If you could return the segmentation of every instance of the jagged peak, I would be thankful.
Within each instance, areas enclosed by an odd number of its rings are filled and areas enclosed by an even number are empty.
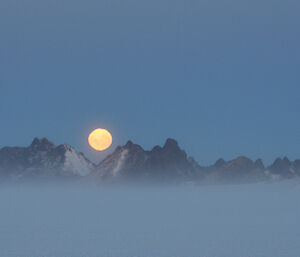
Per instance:
[[[216,167],[220,167],[224,165],[226,163],[224,159],[223,158],[219,158],[216,162],[215,165]]]
[[[243,161],[251,161],[252,163],[252,160],[245,156],[239,156],[234,160]]]
[[[300,160],[298,159],[297,158],[294,162],[295,165],[300,165]]]
[[[256,160],[255,163],[256,166],[261,168],[264,169],[265,167],[263,163],[262,158],[261,160],[260,158]]]
[[[125,145],[125,147],[128,147],[126,148],[131,147],[134,145],[132,141],[130,140],[129,139]]]
[[[153,147],[151,151],[151,152],[156,153],[161,151],[162,149],[162,147],[158,145],[157,145]]]
[[[144,151],[144,149],[139,145],[134,143],[130,140],[128,140],[126,144],[123,147],[117,147],[116,150],[119,149],[120,151],[120,148],[123,149],[127,149],[131,151]]]
[[[272,166],[280,164],[286,164],[290,165],[291,164],[290,160],[286,157],[283,158],[283,159],[279,157],[278,159],[277,157]]]
[[[169,138],[168,138],[165,143],[163,147],[163,149],[179,149],[178,143],[175,139]]]
[[[56,149],[61,150],[68,151],[72,151],[75,149],[73,147],[67,144],[62,144],[56,147],[58,148]]]
[[[252,160],[245,156],[240,156],[236,158],[232,160],[231,160],[228,162],[226,162],[226,165],[230,167],[232,165],[237,166],[246,167],[254,165],[254,162]]]
[[[50,150],[55,148],[55,147],[54,143],[50,141],[46,138],[39,138],[35,137],[30,146],[30,148],[43,151],[44,150]]]

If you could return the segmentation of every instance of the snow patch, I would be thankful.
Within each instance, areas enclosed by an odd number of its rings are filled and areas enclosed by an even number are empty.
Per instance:
[[[66,171],[70,171],[75,174],[80,176],[84,176],[88,175],[91,171],[91,164],[87,162],[87,161],[83,156],[79,154],[73,149],[68,149],[65,154],[64,170]]]
[[[125,160],[128,153],[128,149],[123,150],[120,154],[120,158],[118,160],[116,167],[112,170],[112,174],[113,176],[117,176],[119,171],[120,171],[123,165]]]

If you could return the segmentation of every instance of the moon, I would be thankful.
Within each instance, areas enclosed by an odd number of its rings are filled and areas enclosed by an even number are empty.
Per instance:
[[[94,150],[99,151],[103,151],[107,149],[111,146],[112,142],[112,136],[110,132],[105,129],[99,128],[94,130],[89,134],[88,140],[89,144]]]

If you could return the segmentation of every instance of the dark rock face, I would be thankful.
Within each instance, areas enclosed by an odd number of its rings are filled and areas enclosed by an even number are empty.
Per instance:
[[[117,147],[115,151],[101,162],[97,167],[95,174],[103,179],[146,179],[150,181],[154,179],[162,181],[192,181],[196,183],[242,183],[291,178],[296,176],[300,176],[300,160],[291,163],[287,158],[281,159],[277,159],[271,167],[266,168],[261,159],[253,161],[243,155],[228,162],[221,158],[214,165],[207,167],[201,167],[194,159],[190,157],[179,147],[177,142],[173,139],[167,139],[163,147],[159,146],[155,146],[151,151],[146,151],[140,146],[128,141],[126,145]]]
[[[255,164],[256,167],[261,169],[264,170],[265,168],[265,167],[261,159],[257,159],[254,164]]]
[[[30,146],[30,149],[34,151],[50,151],[54,149],[55,147],[54,143],[50,142],[49,140],[45,138],[39,139],[40,138],[35,138]]]
[[[272,165],[267,168],[266,173],[268,174],[275,179],[290,178],[294,177],[295,176],[299,176],[300,174],[300,160],[296,160],[293,162],[292,162],[286,157],[282,158],[284,159],[278,158],[276,159]]]
[[[246,181],[250,182],[265,179],[264,170],[264,166],[261,160],[258,160],[254,162],[245,156],[241,156],[233,160],[226,162],[222,159],[219,159],[215,164],[211,166],[206,168],[206,178],[208,181],[231,182],[246,182]]]
[[[134,144],[130,141],[124,147],[119,147],[110,155],[101,162],[97,167],[98,175],[105,179],[117,179],[121,178],[130,179],[134,178],[137,179],[148,179],[150,180],[155,179],[164,180],[168,179],[173,180],[188,180],[196,177],[200,172],[200,167],[193,159],[188,157],[184,151],[180,149],[177,142],[173,139],[168,139],[163,147],[156,146],[150,151],[146,151],[138,145]]]
[[[77,153],[72,147],[65,145],[56,146],[51,142],[45,138],[41,139],[35,138],[29,147],[5,147],[0,150],[0,174],[2,177],[19,178],[23,178],[35,176],[45,177],[52,176],[82,176],[86,175],[92,171],[95,166],[80,153]]]
[[[216,183],[241,183],[254,182],[268,180],[270,181],[300,177],[300,159],[293,162],[286,157],[282,159],[278,157],[273,164],[266,168],[261,159],[253,161],[244,156],[228,161],[220,158],[214,165],[207,167],[202,167],[192,158],[188,156],[179,146],[176,140],[168,138],[163,146],[155,146],[151,151],[146,151],[140,146],[129,141],[123,146],[118,146],[113,153],[108,156],[97,166],[88,160],[82,153],[78,153],[75,149],[68,145],[64,144],[57,146],[45,138],[41,139],[35,138],[29,147],[5,147],[0,150],[0,183],[4,179],[49,178],[69,178],[84,177],[88,180],[91,178],[100,181],[110,181],[127,180],[131,181],[140,180],[144,180],[147,182],[173,182]]]
[[[293,163],[293,167],[296,175],[299,176],[300,176],[300,160],[295,160]]]
[[[219,168],[225,165],[226,163],[224,159],[221,158],[217,160],[214,166],[216,167],[214,168]]]

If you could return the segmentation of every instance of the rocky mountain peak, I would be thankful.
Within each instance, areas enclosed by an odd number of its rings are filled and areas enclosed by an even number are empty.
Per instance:
[[[186,177],[197,169],[196,161],[193,162],[189,159],[184,151],[180,149],[176,140],[168,138],[163,147],[156,146],[150,151],[146,151],[140,146],[129,141],[123,147],[119,147],[99,164],[98,169],[100,176],[105,177],[127,177],[143,178],[147,177],[156,178],[173,178],[177,176]]]
[[[286,157],[282,158],[284,159],[280,158],[277,158],[271,166],[271,168],[277,170],[275,169],[282,170],[287,169],[291,164],[290,160]]]
[[[226,162],[225,161],[223,158],[221,158],[217,160],[215,164],[216,167],[219,168],[223,166],[223,164],[224,166]]]
[[[255,164],[255,166],[261,169],[264,169],[265,167],[262,161],[262,159],[257,159],[254,164]]]
[[[236,158],[235,161],[236,162],[242,164],[242,163],[246,164],[246,163],[250,164],[251,162],[251,164],[254,162],[245,156],[240,156]]]
[[[76,151],[72,146],[64,144],[56,146],[52,142],[45,138],[35,138],[29,147],[5,147],[0,150],[0,176],[13,178],[46,177],[83,177],[89,175],[99,177],[100,180],[120,178],[129,179],[144,179],[148,181],[193,181],[197,183],[201,181],[228,182],[235,182],[258,181],[269,179],[273,180],[298,177],[300,176],[300,159],[292,162],[286,157],[282,158],[277,158],[271,166],[265,168],[261,159],[254,161],[244,156],[241,156],[235,159],[227,161],[220,159],[213,165],[206,167],[200,167],[198,163],[192,158],[188,156],[185,151],[181,149],[177,141],[171,138],[167,139],[163,146],[156,146],[151,150],[145,150],[139,145],[129,141],[124,145],[117,147],[113,153],[109,155],[97,166],[88,160],[83,154]]]
[[[264,179],[264,168],[260,159],[254,162],[250,159],[244,156],[240,156],[230,161],[224,161],[223,159],[219,159],[215,164],[205,169],[207,176],[206,178],[209,180],[216,180],[226,182],[235,182],[256,181]]]
[[[283,162],[287,164],[291,164],[291,161],[286,157],[284,157],[283,160]]]
[[[124,152],[124,151],[132,154],[136,154],[139,153],[144,152],[144,150],[140,145],[136,144],[135,144],[131,141],[130,140],[123,146],[118,146],[115,151],[116,152]]]
[[[33,177],[57,177],[84,176],[90,173],[94,168],[94,164],[89,161],[82,153],[78,153],[75,149],[68,145],[60,145],[56,147],[52,142],[45,138],[35,138],[28,147],[7,147],[0,150],[0,176],[24,178]]]
[[[134,145],[132,141],[130,140],[128,140],[124,147],[126,148],[130,148]]]
[[[168,138],[165,143],[163,147],[163,149],[172,150],[170,151],[175,150],[180,150],[179,145],[178,147],[178,142],[175,140],[171,138]]]
[[[269,168],[268,166],[268,171],[272,173],[272,174],[279,175],[282,177],[289,177],[291,176],[293,172],[292,167],[293,163],[286,157],[282,158],[277,158],[274,162]]]
[[[163,148],[161,146],[157,145],[156,146],[155,145],[151,151],[153,153],[160,153],[161,152]]]
[[[54,143],[53,143],[46,138],[41,138],[43,139],[38,138],[34,138],[30,146],[31,149],[38,151],[46,151],[53,150],[55,147]]]

